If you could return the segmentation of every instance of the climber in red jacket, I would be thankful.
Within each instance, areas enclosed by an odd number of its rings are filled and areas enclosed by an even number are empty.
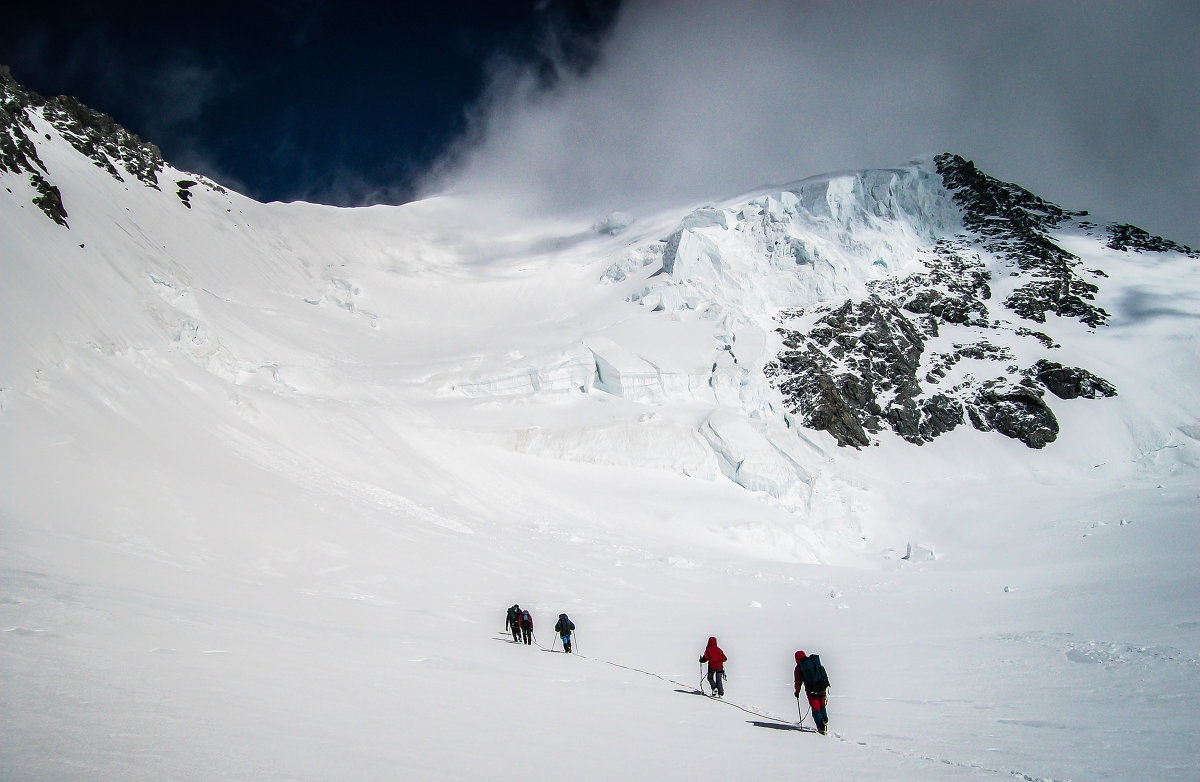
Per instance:
[[[725,653],[719,648],[715,637],[710,637],[703,654],[699,659],[700,663],[708,662],[708,669],[707,678],[714,697],[723,697],[724,693],[723,681],[725,677],[724,664],[727,660]]]

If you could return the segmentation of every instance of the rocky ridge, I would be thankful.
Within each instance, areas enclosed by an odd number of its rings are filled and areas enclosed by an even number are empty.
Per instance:
[[[956,155],[942,154],[934,159],[945,186],[963,213],[963,226],[976,242],[999,259],[1016,267],[1025,281],[1003,304],[1023,318],[1040,323],[1045,323],[1047,313],[1077,319],[1093,327],[1106,323],[1110,315],[1092,302],[1099,287],[1082,276],[1103,277],[1103,272],[1081,269],[1081,259],[1056,244],[1049,233],[1068,222],[1086,216],[1087,212],[1071,212],[1045,200],[1016,185],[995,179],[978,170],[973,163]]]
[[[1105,245],[1111,249],[1122,251],[1157,252],[1177,252],[1192,258],[1200,258],[1200,252],[1189,247],[1151,234],[1139,227],[1127,224],[1112,224],[1107,227],[1109,242]]]
[[[778,306],[772,313],[780,348],[761,365],[762,376],[778,393],[787,418],[802,426],[830,433],[841,446],[865,447],[886,430],[918,445],[965,425],[1013,438],[1038,449],[1056,440],[1060,428],[1045,392],[1064,400],[1115,397],[1118,389],[1090,371],[1053,358],[1060,347],[1044,330],[1049,318],[1076,321],[1088,329],[1104,328],[1111,316],[1095,302],[1104,271],[1084,268],[1081,259],[1061,246],[1054,233],[1068,228],[1096,236],[1097,226],[1084,220],[1088,213],[1066,210],[1016,185],[992,178],[960,156],[945,154],[909,169],[855,173],[830,180],[822,189],[809,182],[726,210],[707,206],[686,217],[678,230],[655,246],[634,248],[608,271],[607,280],[620,281],[643,265],[661,265],[629,299],[658,310],[695,309],[720,322],[722,349],[734,354],[737,328],[755,321],[744,294],[722,296],[722,287],[743,287],[748,254]],[[1124,251],[1179,252],[1196,257],[1195,251],[1128,225],[1105,226],[1109,248]],[[999,302],[992,296],[998,272],[1011,292]],[[804,306],[786,306],[799,290],[815,299]],[[735,233],[759,238],[755,246],[727,238]],[[874,231],[889,238],[881,242],[863,239]]]
[[[927,443],[967,421],[981,431],[996,431],[1040,449],[1058,435],[1058,422],[1042,398],[1043,389],[1014,363],[1013,349],[988,341],[987,331],[1007,328],[1007,338],[1031,339],[1045,345],[1049,337],[1027,329],[1018,334],[1012,327],[989,317],[990,275],[980,257],[967,242],[940,240],[923,259],[928,271],[867,283],[868,295],[862,301],[847,300],[823,313],[812,327],[802,330],[788,328],[787,323],[804,315],[803,311],[781,313],[783,348],[766,369],[767,376],[783,394],[789,411],[807,426],[830,432],[840,445],[863,446],[886,427],[913,444]],[[933,351],[928,344],[949,326],[968,339],[952,341],[950,350]],[[975,368],[947,388],[943,381],[963,361]],[[994,376],[981,378],[975,373],[994,365]]]
[[[112,117],[89,108],[70,96],[47,98],[25,88],[14,80],[8,67],[0,64],[0,172],[29,175],[31,186],[39,193],[32,200],[50,219],[67,228],[68,213],[60,190],[52,181],[51,173],[37,153],[37,128],[31,116],[36,113],[56,130],[73,147],[116,180],[125,183],[127,176],[155,190],[161,190],[160,178],[166,165],[159,148],[119,125]],[[189,189],[197,183],[191,180],[179,180],[176,194],[184,205],[190,208]],[[218,185],[198,177],[209,189],[224,192]]]

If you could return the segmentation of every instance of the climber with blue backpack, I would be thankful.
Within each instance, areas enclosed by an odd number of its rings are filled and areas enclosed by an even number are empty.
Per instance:
[[[824,736],[827,732],[828,719],[827,708],[827,693],[830,687],[828,676],[817,654],[808,655],[803,651],[797,651],[795,655],[794,688],[796,699],[800,697],[801,688],[805,691],[818,732]]]
[[[519,623],[524,645],[532,645],[532,639],[534,624],[531,614],[527,609],[521,609],[519,616]]]
[[[563,644],[564,652],[570,654],[572,651],[572,643],[575,626],[565,613],[561,613],[559,617],[554,629],[560,636]]]

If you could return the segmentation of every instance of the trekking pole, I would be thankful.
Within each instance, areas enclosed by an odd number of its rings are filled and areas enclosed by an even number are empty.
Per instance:
[[[700,671],[700,683],[697,689],[702,693],[700,694],[705,694],[703,684],[705,679],[703,663],[699,663]]]
[[[802,726],[804,718],[808,715],[801,712],[801,707],[798,695],[796,699],[797,703],[798,715],[799,713],[800,717],[798,725]]]

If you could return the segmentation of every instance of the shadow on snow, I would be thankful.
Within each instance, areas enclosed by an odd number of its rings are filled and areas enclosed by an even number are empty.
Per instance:
[[[817,732],[815,728],[809,728],[794,724],[777,722],[769,722],[758,720],[749,720],[748,723],[756,727],[765,728],[776,730],[795,731],[813,733]]]

